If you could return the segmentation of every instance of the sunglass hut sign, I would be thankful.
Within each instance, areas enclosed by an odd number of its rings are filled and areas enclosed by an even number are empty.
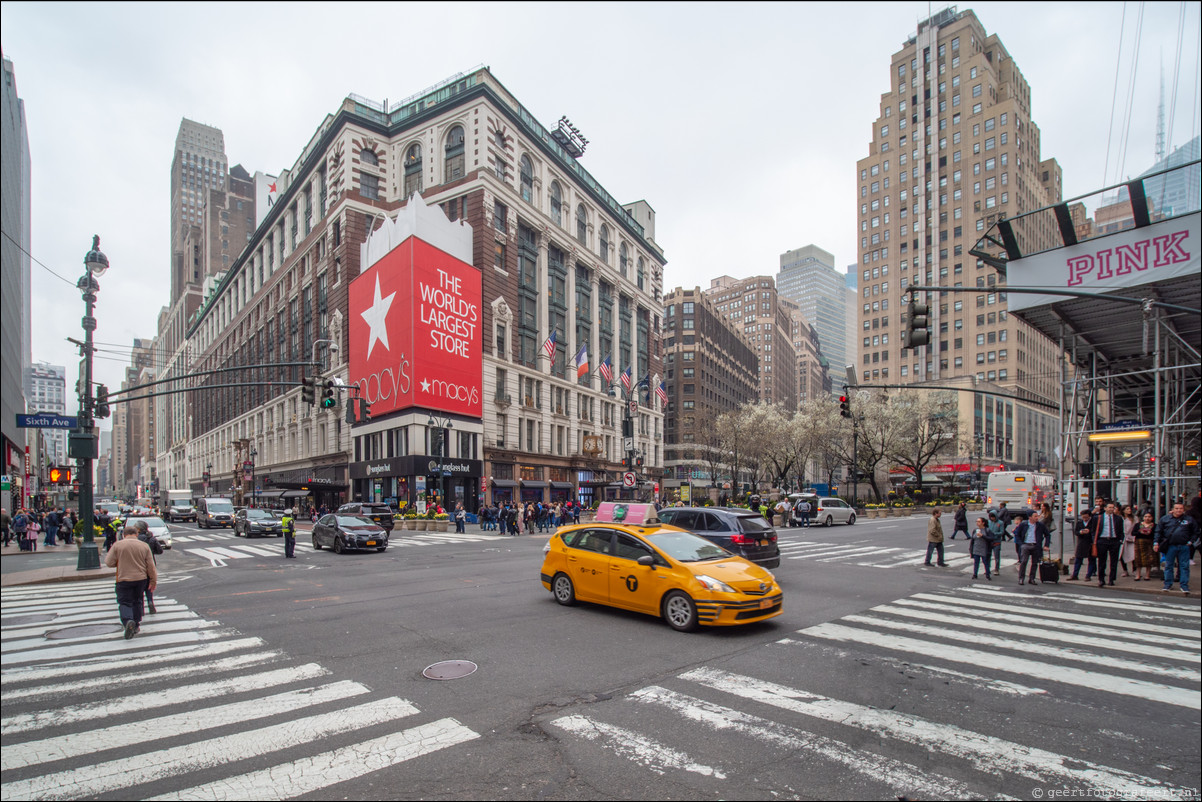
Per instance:
[[[482,415],[481,276],[472,264],[408,232],[414,220],[399,220],[375,232],[364,249],[369,253],[380,250],[380,237],[406,235],[402,241],[353,279],[349,288],[350,377],[371,404],[373,416],[415,406],[475,417]],[[458,242],[443,235],[440,244],[462,252]],[[443,221],[434,225],[452,225],[438,209],[433,211]],[[470,259],[470,227],[465,255]],[[425,223],[424,214],[417,214],[417,224]]]

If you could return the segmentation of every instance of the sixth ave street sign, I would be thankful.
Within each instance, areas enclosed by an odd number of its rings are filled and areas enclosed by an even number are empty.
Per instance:
[[[38,414],[16,414],[17,424],[19,428],[75,429],[77,425],[77,418],[73,417],[47,413]]]

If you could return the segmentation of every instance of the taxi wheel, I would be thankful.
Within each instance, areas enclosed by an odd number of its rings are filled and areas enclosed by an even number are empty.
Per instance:
[[[697,612],[695,603],[688,595],[680,591],[673,591],[666,596],[663,605],[663,619],[675,630],[685,632],[694,630],[697,626]]]
[[[312,540],[313,549],[316,551],[320,550],[323,548],[314,534]]]
[[[569,577],[565,574],[561,573],[555,576],[552,581],[552,589],[555,600],[560,604],[566,606],[574,605],[576,601],[573,584]]]

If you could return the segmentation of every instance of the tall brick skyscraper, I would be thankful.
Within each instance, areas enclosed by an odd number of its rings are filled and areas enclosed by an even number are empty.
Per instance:
[[[1007,315],[1004,276],[968,253],[995,221],[1060,201],[1062,176],[1055,160],[1040,161],[1040,131],[1032,120],[1032,90],[997,36],[987,33],[973,11],[946,10],[923,22],[890,61],[888,90],[881,96],[880,115],[873,128],[868,157],[857,162],[859,224],[857,365],[862,381],[888,383],[942,380],[974,376],[1025,396],[1052,400],[1056,394],[1058,347],[1031,328]],[[931,298],[931,346],[903,350],[906,287],[912,284],[981,287],[981,294],[951,293]],[[1026,251],[1055,245],[1050,214],[1046,230],[1027,230]]]

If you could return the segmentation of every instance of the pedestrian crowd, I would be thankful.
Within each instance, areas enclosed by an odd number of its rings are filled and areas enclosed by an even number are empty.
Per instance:
[[[1072,573],[1066,581],[1080,581],[1080,569],[1086,567],[1085,581],[1097,580],[1099,587],[1114,586],[1119,573],[1136,581],[1151,581],[1153,570],[1162,571],[1165,592],[1171,591],[1175,580],[1182,593],[1189,594],[1190,569],[1202,532],[1202,491],[1195,497],[1188,514],[1183,500],[1172,504],[1170,511],[1157,522],[1148,502],[1138,511],[1131,505],[1121,505],[1098,496],[1093,507],[1084,509],[1077,521],[1070,521],[1075,539]],[[1004,501],[997,510],[990,510],[970,527],[965,503],[961,503],[954,513],[951,541],[964,532],[974,564],[973,579],[978,579],[982,565],[988,581],[1000,572],[1001,543],[1014,540],[1020,584],[1035,584],[1045,549],[1049,549],[1057,525],[1050,504],[1044,503],[1032,514],[1009,511]],[[945,566],[943,529],[940,510],[934,509],[928,523],[926,565],[930,567],[932,556],[937,558],[936,566]]]
[[[565,502],[512,502],[508,501],[494,502],[482,507],[479,518],[482,531],[498,531],[503,535],[516,536],[523,533],[544,532],[552,532],[560,526],[580,522],[581,506],[570,500]],[[459,526],[457,517],[457,531],[462,532]]]

